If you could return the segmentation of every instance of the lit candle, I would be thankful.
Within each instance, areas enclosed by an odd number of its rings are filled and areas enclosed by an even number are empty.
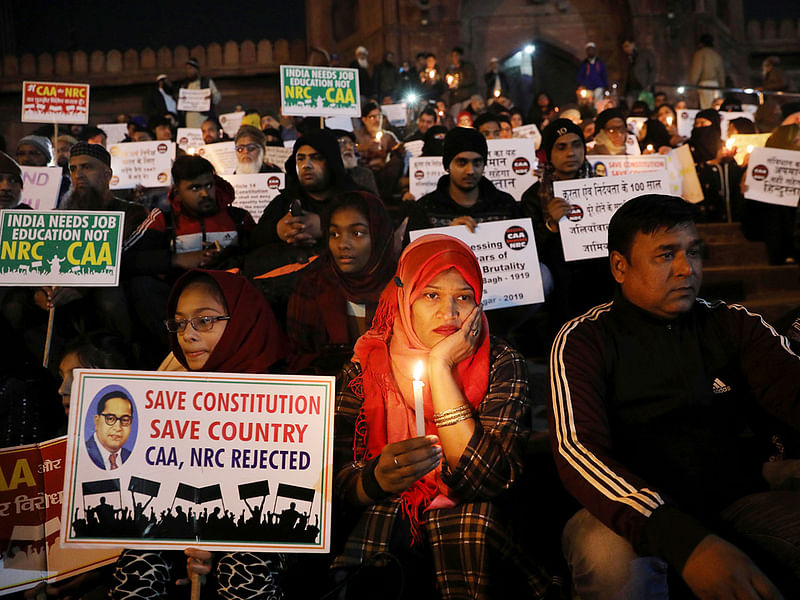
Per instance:
[[[435,75],[435,71],[433,70],[429,70],[428,75],[430,79],[434,79]]]
[[[191,147],[189,147],[186,152],[187,152],[188,155],[194,155],[196,151],[195,148]]]
[[[495,89],[494,92],[493,91],[495,97],[499,97],[500,95],[500,90]]]
[[[414,379],[413,384],[414,403],[416,418],[416,431],[418,437],[425,435],[425,424],[423,398],[423,391],[424,383],[420,380],[424,367],[423,361],[418,361],[413,374]]]
[[[753,149],[754,149],[754,145],[748,145],[747,148],[747,152],[748,154],[752,153]]]
[[[446,76],[446,80],[448,84],[448,85],[452,85],[454,80],[453,76],[449,74]]]
[[[672,126],[673,122],[673,117],[670,115],[666,116],[667,126]]]
[[[646,151],[650,153],[654,152],[654,148],[653,144],[648,144],[646,148]]]
[[[731,137],[726,142],[726,149],[730,151],[734,146],[735,142],[735,138]]]
[[[383,132],[382,131],[378,131],[375,136],[376,142],[380,142],[383,136]]]

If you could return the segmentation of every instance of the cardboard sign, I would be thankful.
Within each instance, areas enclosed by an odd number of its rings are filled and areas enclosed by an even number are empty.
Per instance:
[[[528,124],[513,129],[512,132],[513,137],[518,138],[522,138],[533,139],[535,149],[538,150],[541,144],[542,138],[541,134],[538,128],[535,124]]]
[[[198,128],[178,128],[176,138],[178,147],[185,151],[193,150],[204,144],[202,129]]]
[[[692,154],[688,145],[683,145],[674,149],[667,155],[668,161],[668,170],[670,178],[670,184],[669,193],[673,195],[679,195],[686,201],[692,203],[698,203],[704,199],[703,191],[697,175],[696,168]]]
[[[640,132],[642,128],[647,120],[647,117],[627,117],[626,122],[629,133],[630,133],[638,138]]]
[[[482,302],[485,310],[489,310],[544,302],[544,297],[539,262],[530,218],[479,223],[474,233],[470,232],[465,226],[452,226],[410,231],[409,235],[412,242],[425,234],[442,234],[452,236],[466,243],[472,250],[478,260],[483,274],[484,292]]]
[[[639,146],[638,139],[632,135],[628,135],[626,138],[626,151],[627,155],[634,156],[641,155],[641,151]]]
[[[122,142],[127,137],[128,131],[128,127],[127,123],[108,123],[104,124],[99,124],[96,126],[106,134],[106,146]]]
[[[325,124],[326,128],[334,130],[334,129],[338,129],[353,132],[353,125],[351,117],[325,117]]]
[[[0,286],[39,286],[43,285],[108,287],[119,285],[119,266],[124,218],[124,212],[98,211],[51,211],[5,210],[0,212]]]
[[[699,110],[697,109],[681,109],[677,111],[677,131],[679,136],[688,138],[691,134],[691,130],[693,129],[695,117]]]
[[[335,68],[325,67],[280,65],[281,113],[287,116],[343,116],[360,117],[360,107],[358,70],[351,68]]]
[[[403,127],[408,123],[407,106],[404,102],[399,104],[385,105],[380,105],[380,110],[392,126],[397,127]]]
[[[51,210],[56,207],[63,173],[61,167],[39,167],[21,166],[23,178],[23,188],[21,194],[21,202],[30,206],[35,210]]]
[[[133,142],[109,145],[108,150],[111,156],[111,166],[113,173],[110,183],[110,189],[126,189],[141,185],[145,187],[162,187],[171,185],[171,169],[175,156],[175,143],[166,141],[149,141],[145,142]]]
[[[293,149],[284,147],[274,146],[266,146],[264,156],[265,160],[278,167],[285,171],[285,162],[291,157]]]
[[[794,207],[798,205],[800,197],[800,151],[770,148],[754,148],[750,156],[745,182],[748,188],[745,197],[749,199],[772,204]]]
[[[607,256],[607,230],[610,219],[614,212],[629,199],[646,194],[665,194],[668,190],[668,179],[665,171],[650,173],[641,173],[611,177],[579,179],[553,182],[554,196],[563,198],[572,205],[570,212],[559,221],[559,230],[566,262]]]
[[[234,206],[247,210],[257,223],[268,204],[281,192],[279,192],[285,185],[285,173],[259,173],[257,174],[245,174],[225,175],[224,178],[234,187],[235,193]]]
[[[87,124],[89,120],[89,102],[90,88],[88,84],[54,82],[23,81],[22,90],[22,111],[21,118],[22,122],[49,123]]]
[[[237,111],[235,112],[223,114],[218,117],[224,131],[229,137],[234,138],[240,127],[242,120],[245,115],[245,111]]]
[[[182,549],[188,545],[209,550],[268,552],[328,552],[330,548],[333,424],[335,387],[334,377],[178,372],[83,370],[74,370],[66,461],[65,500],[62,515],[62,544],[69,546],[122,546],[127,548]],[[98,402],[109,393],[105,411],[113,416],[98,416]]]
[[[196,154],[205,158],[211,162],[219,176],[231,174],[236,170],[237,164],[237,160],[235,148],[235,144],[232,140],[228,142],[218,142],[213,144],[203,145],[197,148]]]
[[[619,155],[588,155],[586,158],[592,166],[595,176],[599,177],[623,175],[627,174],[653,172],[667,169],[667,157],[664,155],[649,155],[641,156]]]
[[[733,111],[729,112],[725,112],[719,111],[720,120],[720,124],[722,139],[727,141],[728,137],[728,130],[729,122],[738,118],[745,118],[754,123],[754,115],[748,112],[737,112]]]
[[[199,112],[205,112],[210,110],[211,102],[211,88],[197,89],[180,88],[177,106],[178,111]]]
[[[66,437],[41,443],[0,449],[0,472],[3,484],[0,488],[0,547],[2,551],[0,562],[0,596],[24,590],[44,581],[52,583],[115,562],[120,550],[100,550],[61,549],[60,532],[63,492]]]

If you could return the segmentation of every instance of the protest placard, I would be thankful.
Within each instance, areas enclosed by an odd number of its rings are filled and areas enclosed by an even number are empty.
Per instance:
[[[2,551],[0,561],[0,596],[33,587],[40,582],[53,583],[113,562],[121,550],[94,549],[88,550],[75,549],[65,550],[60,547],[60,522],[62,510],[66,438],[62,437],[42,443],[0,449],[0,547]]]
[[[235,144],[232,140],[228,142],[219,142],[211,144],[203,145],[197,148],[196,154],[210,161],[219,175],[231,174],[236,170],[237,164],[237,160],[235,148]]]
[[[754,123],[754,115],[745,111],[719,111],[722,140],[728,140],[728,128],[730,121],[739,118],[744,118]]]
[[[526,190],[538,180],[535,173],[538,163],[533,145],[530,139],[521,138],[487,140],[488,148],[488,156],[483,174],[488,179],[499,189],[508,193],[519,201]],[[413,157],[409,162],[409,191],[417,199],[434,190],[440,177],[446,173],[441,157]]]
[[[209,111],[211,104],[211,88],[196,89],[180,88],[177,106],[178,111],[203,112]]]
[[[325,124],[326,128],[334,130],[334,129],[338,129],[346,131],[353,131],[353,125],[351,117],[325,117]]]
[[[149,141],[112,144],[107,148],[111,157],[111,166],[113,173],[109,185],[110,189],[126,189],[141,185],[145,187],[162,187],[171,185],[171,169],[175,156],[175,143],[164,141]]]
[[[512,130],[512,134],[514,138],[520,138],[533,139],[535,149],[538,150],[540,146],[542,138],[538,127],[534,124],[529,124],[527,125],[523,125]]]
[[[282,146],[268,146],[265,148],[264,159],[273,165],[278,166],[281,170],[285,170],[285,163],[288,158],[291,157],[293,149]]]
[[[411,141],[404,142],[404,147],[407,153],[412,157],[419,157],[421,156],[424,144],[424,140],[413,140]]]
[[[443,165],[441,156],[433,156],[431,157],[425,157],[411,158],[409,161],[409,191],[417,201],[423,196],[433,191],[436,187],[439,178],[446,173]]]
[[[607,256],[607,234],[608,224],[613,213],[625,202],[634,197],[645,194],[665,194],[668,189],[668,180],[666,171],[652,172],[599,178],[579,179],[553,182],[554,196],[563,198],[572,205],[569,213],[559,221],[559,228],[565,260],[573,261]]]
[[[407,118],[407,106],[404,102],[399,104],[383,105],[379,106],[381,111],[392,126],[397,127],[402,127],[406,125],[408,121]]]
[[[689,138],[692,130],[694,126],[695,115],[700,111],[697,109],[681,109],[677,111],[677,131],[679,136]]]
[[[637,117],[631,116],[626,118],[626,124],[629,132],[633,135],[637,137],[648,118],[644,117]]]
[[[639,146],[638,139],[633,135],[629,134],[626,138],[626,151],[627,155],[636,156],[640,155],[641,151]]]
[[[177,146],[186,152],[190,149],[195,149],[205,144],[204,142],[201,128],[178,128],[176,137],[177,141]]]
[[[89,98],[90,88],[89,84],[54,82],[23,81],[22,90],[22,111],[21,118],[22,122],[49,123],[87,124],[89,120]]]
[[[755,148],[764,147],[767,140],[772,133],[746,134],[737,134],[730,136],[726,142],[726,146],[730,148],[736,148],[736,152],[734,158],[738,165],[743,165],[746,158]]]
[[[695,163],[688,145],[683,145],[672,150],[667,156],[668,161],[669,183],[668,194],[681,196],[686,202],[697,203],[704,199],[703,191],[696,170]]]
[[[116,560],[120,550],[63,550],[60,545],[60,519],[62,508],[66,438],[61,437],[44,443],[4,449],[0,450],[0,471],[7,486],[0,488],[0,543],[3,549],[15,549],[4,556],[0,570],[0,595],[29,588],[41,581],[55,582],[110,563]]]
[[[280,65],[281,110],[283,115],[292,116],[343,116],[360,117],[360,107],[358,69],[342,68]]]
[[[484,290],[482,304],[485,310],[489,310],[544,302],[544,296],[539,261],[531,222],[528,218],[478,223],[474,233],[464,226],[452,226],[410,231],[409,235],[412,242],[425,234],[442,234],[452,236],[466,243],[477,257],[483,276]]]
[[[745,183],[748,188],[745,197],[749,199],[771,204],[796,207],[800,198],[800,151],[771,148],[754,148],[750,156],[746,176]]]
[[[127,137],[128,131],[128,127],[127,123],[107,123],[103,124],[99,124],[96,126],[106,134],[106,145],[114,144],[122,142]]]
[[[247,174],[227,175],[223,177],[234,187],[235,195],[234,205],[238,207],[247,210],[253,218],[257,222],[271,200],[279,194],[279,190],[285,186],[285,173],[258,173],[256,174]]]
[[[36,210],[51,210],[56,207],[63,172],[61,167],[33,167],[21,165],[23,180],[23,188],[21,194],[21,202]]]
[[[653,155],[636,156],[622,155],[587,155],[586,158],[592,166],[595,176],[600,177],[639,173],[652,172],[667,169],[667,157],[664,155],[655,154]]]
[[[242,120],[245,115],[245,111],[236,111],[236,112],[221,114],[219,117],[220,124],[222,125],[223,130],[229,137],[234,138],[240,127]]]
[[[60,286],[117,286],[119,281],[119,261],[123,231],[124,213],[104,211],[56,211],[2,210],[0,214],[0,286],[24,285],[29,286],[51,285]]]
[[[190,546],[211,550],[254,551],[329,552],[330,546],[331,467],[335,384],[334,377],[178,372],[75,370],[71,396],[61,543],[89,546],[123,545],[127,548],[175,549]],[[111,417],[98,415],[98,405],[102,399],[116,411]]]

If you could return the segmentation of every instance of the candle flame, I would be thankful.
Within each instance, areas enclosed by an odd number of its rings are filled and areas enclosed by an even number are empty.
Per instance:
[[[196,151],[195,148],[191,147],[189,147],[186,152],[189,155],[194,155]]]
[[[654,151],[654,147],[653,144],[648,144],[646,148],[647,151],[652,152]]]
[[[671,126],[673,122],[673,117],[671,116],[667,116],[666,118],[668,127],[669,126]]]
[[[414,380],[419,381],[423,373],[424,365],[422,360],[418,361],[414,369],[414,373],[413,374]]]
[[[383,133],[382,131],[378,131],[376,135],[376,140],[378,143],[382,139]]]
[[[754,146],[752,145],[748,145],[747,148],[747,154],[752,153]]]
[[[726,142],[726,148],[730,151],[733,147],[735,143],[735,138],[731,137]]]

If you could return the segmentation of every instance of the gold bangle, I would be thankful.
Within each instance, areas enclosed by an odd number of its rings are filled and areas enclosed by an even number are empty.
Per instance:
[[[434,424],[438,427],[446,426],[454,424],[471,417],[472,415],[472,407],[466,404],[433,414]]]

